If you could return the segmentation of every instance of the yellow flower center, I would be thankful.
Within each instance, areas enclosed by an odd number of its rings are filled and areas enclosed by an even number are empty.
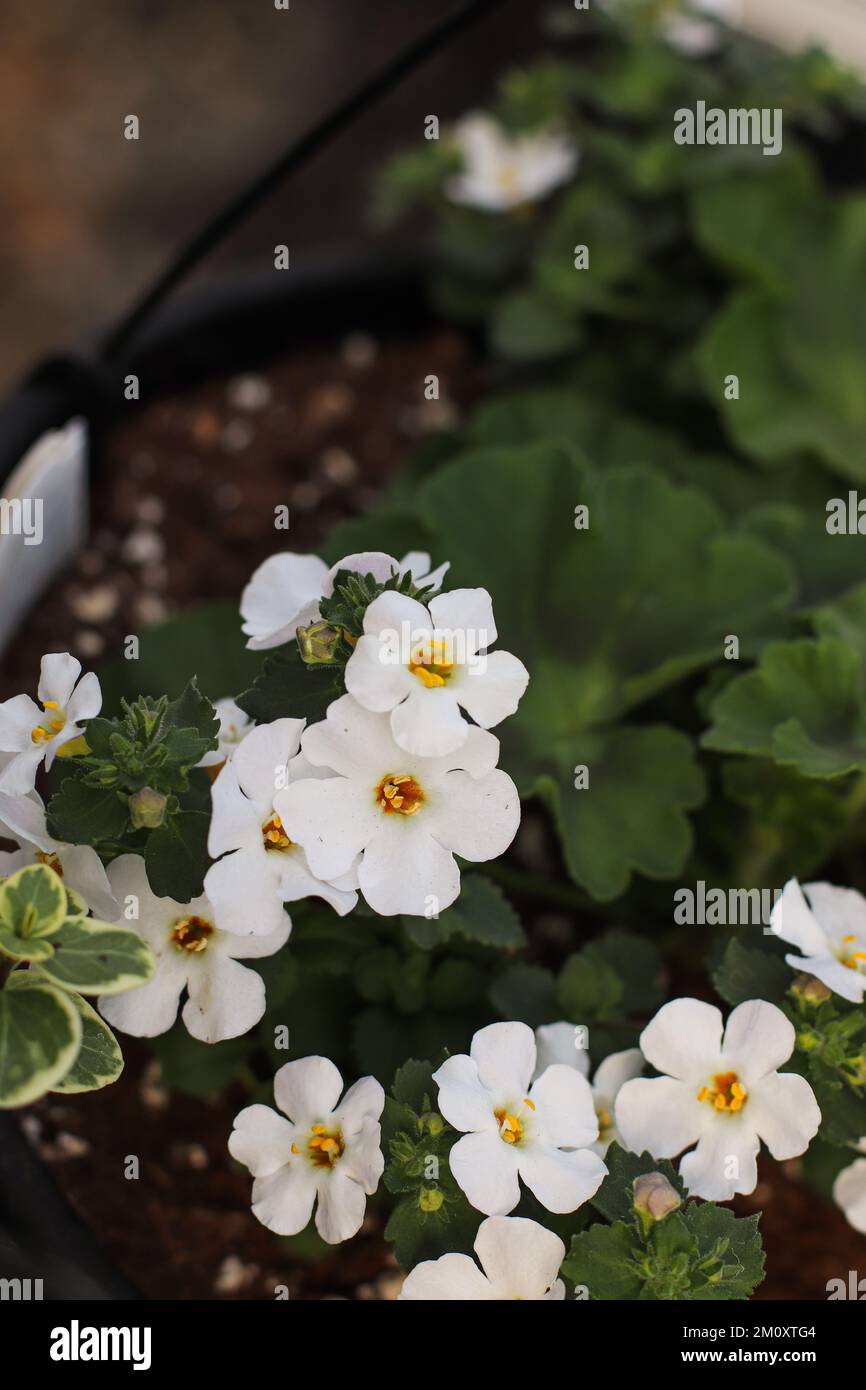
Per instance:
[[[310,1136],[307,1143],[307,1155],[315,1166],[331,1168],[344,1152],[345,1145],[339,1127],[329,1131],[323,1123],[312,1124]],[[296,1154],[300,1153],[298,1146],[292,1143],[292,1152]]]
[[[443,640],[428,638],[417,646],[412,653],[408,667],[411,674],[415,676],[428,688],[443,687],[454,670],[453,654],[449,643]]]
[[[714,1075],[712,1086],[703,1086],[697,1093],[698,1101],[710,1103],[718,1112],[737,1113],[742,1109],[748,1099],[748,1093],[740,1082],[736,1072]]]
[[[292,847],[293,843],[284,830],[280,816],[275,813],[270,820],[263,825],[262,830],[264,846],[267,851],[286,851]]]
[[[57,855],[51,852],[37,851],[35,857],[36,861],[50,868],[62,879],[64,875],[63,867]]]
[[[31,731],[31,739],[34,744],[39,744],[48,742],[64,729],[66,722],[66,717],[56,701],[44,701],[42,707],[47,717],[44,724],[36,725]]]
[[[506,194],[512,194],[516,192],[519,186],[519,168],[516,162],[511,160],[501,162],[495,173],[495,184],[499,191]]]
[[[421,787],[410,774],[388,774],[382,780],[376,790],[376,800],[383,812],[409,816],[415,814],[420,808],[424,800],[424,794]]]
[[[509,1145],[517,1145],[523,1141],[526,1122],[526,1116],[512,1113],[506,1107],[493,1111],[499,1127],[500,1138]],[[524,1097],[522,1105],[528,1107],[531,1111],[535,1111],[535,1105],[528,1097]]]
[[[840,956],[841,963],[848,968],[863,973],[866,969],[866,950],[855,950],[847,951]],[[857,936],[852,934],[843,937],[843,946],[847,948],[857,941]]]
[[[175,923],[170,935],[170,939],[176,949],[191,953],[202,953],[207,947],[209,938],[214,930],[213,924],[205,919],[197,916],[193,916],[186,918],[180,919]]]
[[[596,1110],[599,1132],[598,1141],[605,1141],[614,1127],[613,1117],[610,1111],[603,1106],[599,1106]]]

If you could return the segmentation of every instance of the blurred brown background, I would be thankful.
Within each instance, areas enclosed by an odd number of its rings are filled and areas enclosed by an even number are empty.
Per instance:
[[[0,294],[3,310],[0,338],[0,391],[41,354],[110,323],[160,269],[172,252],[281,150],[387,58],[452,8],[448,0],[294,0],[289,11],[275,10],[273,0],[77,0],[72,6],[52,0],[4,0],[0,57]],[[205,272],[271,255],[275,243],[286,243],[298,255],[368,236],[364,217],[371,173],[387,153],[418,138],[427,112],[448,116],[484,99],[495,71],[533,48],[541,6],[536,0],[512,0],[388,98],[227,243]],[[140,118],[140,140],[124,139],[124,116]]]

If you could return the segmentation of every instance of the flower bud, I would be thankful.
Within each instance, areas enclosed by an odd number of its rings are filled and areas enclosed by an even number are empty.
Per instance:
[[[131,821],[134,828],[154,829],[162,825],[167,801],[167,797],[155,791],[149,787],[144,787],[130,796],[128,800],[128,807]]]
[[[420,1192],[419,1199],[419,1206],[421,1211],[429,1213],[433,1213],[437,1211],[442,1207],[444,1200],[443,1193],[437,1188],[425,1188]]]
[[[634,1201],[634,1209],[640,1218],[645,1234],[654,1223],[662,1221],[670,1214],[681,1206],[681,1198],[667,1178],[661,1172],[652,1172],[636,1178],[633,1183]]]
[[[335,655],[341,636],[340,630],[323,620],[306,627],[298,626],[296,633],[301,658],[307,665],[335,664]]]
[[[791,987],[792,992],[800,999],[811,1004],[818,1005],[831,998],[832,991],[822,982],[814,976],[807,973],[801,973],[796,978]]]

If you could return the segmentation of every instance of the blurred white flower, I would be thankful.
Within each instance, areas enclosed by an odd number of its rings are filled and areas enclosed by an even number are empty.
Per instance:
[[[483,1273],[469,1256],[453,1253],[419,1264],[407,1276],[398,1300],[455,1301],[561,1301],[565,1298],[565,1284],[557,1276],[566,1252],[560,1237],[530,1219],[492,1215],[480,1224],[474,1245]]]
[[[608,1171],[600,1157],[589,1148],[598,1140],[598,1127],[589,1084],[575,1068],[554,1064],[533,1082],[537,1056],[533,1030],[518,1021],[486,1026],[473,1036],[469,1055],[450,1056],[433,1076],[439,1087],[438,1106],[446,1121],[465,1134],[453,1147],[448,1158],[451,1172],[472,1206],[488,1215],[506,1215],[519,1203],[521,1179],[544,1207],[556,1213],[570,1213],[594,1195]]]
[[[0,771],[0,790],[11,795],[24,795],[33,790],[38,768],[43,759],[47,770],[63,747],[84,732],[77,722],[95,717],[101,709],[102,697],[99,681],[95,674],[89,672],[80,679],[81,663],[69,653],[55,653],[42,656],[37,705],[29,695],[21,694],[0,703],[0,751],[14,754]]]
[[[511,135],[494,117],[482,112],[471,112],[456,122],[450,135],[461,157],[462,169],[445,183],[445,195],[455,203],[491,212],[507,211],[523,205],[538,202],[573,176],[580,156],[574,142],[566,135],[552,131],[527,132]]]
[[[368,1076],[353,1084],[340,1101],[344,1081],[335,1065],[325,1057],[313,1056],[284,1064],[274,1078],[274,1098],[283,1115],[260,1103],[246,1108],[237,1115],[228,1145],[231,1155],[253,1174],[252,1212],[263,1225],[280,1235],[294,1235],[306,1227],[317,1199],[315,1226],[325,1241],[333,1245],[355,1236],[365,1216],[366,1196],[375,1193],[384,1168],[379,1120],[384,1104],[384,1092],[378,1081]]]
[[[322,599],[333,594],[334,579],[341,569],[365,575],[370,574],[381,584],[396,575],[411,574],[416,587],[438,586],[448,568],[447,562],[432,572],[430,556],[422,552],[410,552],[400,561],[382,552],[364,552],[346,556],[330,568],[317,556],[283,552],[271,556],[256,569],[242,594],[240,609],[243,620],[242,630],[248,637],[247,647],[254,650],[265,650],[284,644],[295,636],[298,626],[307,626],[319,618],[319,605]]]
[[[303,754],[320,776],[295,779],[273,802],[287,835],[305,849],[312,873],[334,883],[350,873],[371,907],[380,914],[434,915],[452,904],[460,892],[460,873],[454,855],[478,863],[501,855],[515,836],[520,816],[519,796],[512,780],[496,767],[499,745],[494,735],[473,727],[459,751],[436,759],[409,755],[395,744],[386,716],[370,713],[347,694],[330,705],[325,720],[306,729],[302,739]]]
[[[228,761],[241,743],[254,727],[254,721],[230,698],[222,698],[213,703],[219,722],[218,747],[204,754],[197,766],[202,767],[210,767],[219,766]]]
[[[821,1114],[810,1086],[802,1076],[776,1070],[791,1056],[795,1045],[795,1029],[779,1008],[763,1000],[744,1001],[731,1012],[725,1030],[720,1009],[701,1001],[681,997],[663,1006],[641,1034],[640,1045],[645,1058],[663,1075],[657,1078],[628,1080],[619,1091],[615,1107],[615,1121],[629,1148],[637,1154],[647,1150],[656,1158],[671,1158],[696,1144],[681,1160],[679,1172],[690,1193],[708,1200],[728,1201],[737,1193],[752,1193],[757,1183],[757,1157],[762,1139],[775,1159],[788,1159],[804,1153],[820,1127]]]
[[[834,992],[850,1002],[861,1003],[866,992],[866,900],[859,892],[822,883],[810,883],[801,887],[796,879],[790,879],[771,911],[770,928],[776,936],[796,946],[801,954],[787,954],[785,960],[794,968],[813,975]]]
[[[859,1232],[866,1234],[866,1157],[861,1157],[840,1171],[835,1180],[833,1190],[834,1200],[844,1213],[850,1225]],[[857,1146],[862,1153],[866,1153],[866,1137]]]
[[[389,714],[391,731],[398,747],[411,754],[436,757],[450,753],[464,744],[471,726],[460,711],[465,709],[478,726],[491,728],[516,711],[530,676],[520,659],[505,651],[487,653],[497,636],[490,595],[482,588],[457,590],[435,596],[426,607],[417,600],[395,592],[384,592],[369,605],[364,616],[364,634],[359,638],[345,669],[346,690],[367,710]]]
[[[312,872],[304,849],[286,830],[276,806],[280,788],[295,776],[315,777],[305,760],[297,760],[304,720],[282,719],[253,728],[217,777],[212,788],[212,815],[208,843],[209,854],[216,860],[205,877],[204,890],[212,903],[219,929],[244,936],[272,934],[286,918],[283,904],[314,896],[321,897],[343,916],[357,903],[357,892],[334,881],[339,875],[322,878]]]
[[[147,984],[122,994],[99,997],[99,1011],[112,1026],[135,1037],[154,1037],[167,1031],[175,1021],[182,992],[189,992],[181,1014],[187,1032],[204,1043],[214,1043],[246,1034],[264,1015],[266,1002],[264,981],[258,973],[238,963],[238,956],[245,959],[271,956],[287,942],[291,926],[288,917],[270,935],[239,938],[216,929],[213,908],[205,895],[184,904],[151,892],[141,855],[121,855],[108,866],[108,878],[121,910],[116,914],[118,923],[135,931],[150,947],[156,959],[156,973]],[[134,898],[138,916],[127,921],[124,914],[125,904]]]

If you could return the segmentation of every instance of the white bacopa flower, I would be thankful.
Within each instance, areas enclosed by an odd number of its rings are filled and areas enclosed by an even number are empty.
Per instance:
[[[801,954],[787,954],[785,960],[794,968],[813,975],[834,992],[850,1002],[861,1003],[866,992],[866,899],[855,890],[836,887],[826,883],[810,883],[801,887],[796,879],[790,879],[771,911],[770,928],[776,936],[796,946]]]
[[[499,740],[482,729],[472,728],[460,751],[436,759],[409,755],[395,743],[386,717],[366,711],[348,694],[330,705],[325,720],[304,731],[302,752],[315,769],[328,769],[328,775],[294,781],[275,797],[275,807],[287,834],[305,849],[312,873],[331,882],[356,871],[357,884],[370,906],[380,915],[423,915],[446,910],[460,894],[460,873],[454,855],[479,863],[501,855],[515,835],[520,820],[520,800],[512,779],[496,767]]]
[[[216,860],[204,879],[204,888],[213,905],[219,929],[241,935],[269,935],[278,929],[286,915],[282,904],[313,896],[324,898],[341,916],[352,910],[358,899],[352,882],[335,883],[342,875],[316,876],[300,843],[287,830],[276,807],[278,789],[294,776],[313,777],[315,773],[298,755],[304,720],[282,719],[252,729],[212,786],[212,816],[208,842],[208,853]]]
[[[0,750],[14,755],[0,771],[0,790],[11,795],[24,795],[33,790],[38,768],[43,759],[47,770],[60,750],[83,732],[78,722],[95,717],[101,709],[102,697],[99,681],[95,673],[88,673],[79,680],[82,664],[69,653],[52,653],[42,657],[37,705],[26,693],[0,703]]]
[[[465,1134],[450,1151],[449,1163],[453,1176],[472,1206],[488,1215],[506,1215],[519,1203],[521,1179],[542,1205],[552,1212],[570,1213],[594,1195],[608,1170],[590,1146],[598,1140],[598,1126],[589,1083],[575,1068],[554,1064],[533,1082],[537,1056],[533,1030],[519,1021],[488,1025],[473,1036],[469,1055],[450,1056],[433,1076],[439,1087],[438,1107],[446,1121]]]
[[[741,1003],[731,1012],[725,1030],[720,1009],[696,999],[681,998],[664,1005],[644,1030],[639,1041],[644,1056],[663,1076],[625,1082],[616,1100],[614,1119],[629,1148],[638,1154],[647,1149],[655,1158],[670,1158],[697,1144],[680,1162],[680,1174],[691,1194],[713,1201],[727,1201],[737,1193],[751,1193],[757,1184],[757,1157],[762,1139],[774,1158],[782,1160],[803,1154],[818,1130],[822,1117],[811,1088],[802,1076],[776,1070],[793,1054],[796,1031],[779,1008],[761,999]]]
[[[219,721],[218,747],[204,754],[197,767],[218,767],[229,760],[240,744],[254,727],[254,721],[230,698],[222,698],[214,702],[215,711]]]
[[[120,907],[116,920],[143,938],[156,957],[156,972],[149,982],[123,994],[99,997],[99,1010],[111,1026],[136,1037],[154,1037],[167,1031],[174,1024],[183,990],[188,994],[181,1017],[189,1033],[198,1040],[210,1044],[243,1035],[261,1019],[266,1007],[265,987],[261,975],[239,963],[238,957],[247,959],[271,956],[287,942],[291,926],[287,916],[268,936],[237,937],[216,929],[213,908],[205,895],[183,904],[151,892],[142,856],[126,854],[110,863],[107,876]],[[135,904],[136,917],[125,920],[126,906]]]
[[[591,1085],[591,1089],[599,1130],[598,1140],[589,1147],[603,1158],[614,1140],[625,1147],[615,1122],[615,1102],[621,1087],[628,1081],[640,1075],[645,1062],[640,1049],[634,1048],[611,1054],[598,1065]],[[569,1022],[562,1021],[538,1027],[535,1031],[537,1050],[536,1078],[549,1066],[559,1064],[573,1067],[583,1076],[589,1078],[590,1060],[586,1049],[576,1046],[577,1029]]]
[[[511,135],[494,117],[482,112],[470,112],[454,125],[451,135],[462,161],[462,169],[445,183],[445,195],[454,203],[490,212],[502,212],[539,201],[572,177],[578,165],[579,155],[574,142],[566,135],[548,129]]]
[[[866,1234],[866,1157],[861,1157],[840,1171],[835,1180],[833,1190],[834,1200],[843,1212],[850,1225],[860,1233]],[[862,1138],[857,1146],[861,1153],[866,1154],[866,1138]]]
[[[0,791],[0,837],[18,841],[18,851],[0,852],[0,878],[10,875],[19,869],[37,863],[46,864],[57,872],[66,887],[81,896],[98,919],[113,921],[117,913],[117,905],[104,867],[95,849],[90,846],[68,844],[54,840],[48,833],[44,803],[35,791],[26,796],[11,796]]]
[[[294,637],[299,626],[309,625],[319,617],[321,599],[333,595],[334,580],[341,569],[373,577],[383,584],[396,575],[402,577],[410,573],[416,587],[439,587],[448,568],[447,562],[431,572],[431,556],[422,552],[410,552],[400,561],[382,552],[363,552],[347,556],[329,568],[319,557],[283,552],[271,556],[256,569],[242,594],[240,611],[243,619],[242,630],[248,637],[247,647],[253,650],[265,650],[284,644]]]
[[[565,1297],[565,1284],[557,1276],[565,1254],[565,1246],[558,1236],[531,1219],[491,1215],[480,1224],[474,1245],[483,1273],[468,1255],[453,1253],[419,1264],[405,1279],[398,1301],[562,1301]]]
[[[530,676],[520,659],[505,651],[487,653],[497,636],[490,595],[481,589],[459,589],[433,597],[427,606],[408,596],[388,590],[369,604],[364,617],[364,630],[345,668],[346,689],[365,709],[390,715],[391,731],[398,746],[409,753],[437,757],[457,750],[465,741],[471,726],[460,711],[464,710],[483,728],[491,728],[516,711]]]
[[[380,1146],[380,1119],[385,1096],[381,1084],[369,1075],[351,1086],[340,1101],[343,1084],[341,1073],[328,1058],[313,1056],[287,1063],[278,1070],[274,1079],[274,1098],[283,1115],[260,1103],[239,1112],[227,1147],[234,1158],[246,1166],[253,1175],[252,1212],[263,1225],[280,1235],[295,1235],[307,1225],[318,1197],[315,1226],[326,1243],[335,1244],[355,1236],[364,1218],[367,1196],[375,1193],[385,1165]]]

